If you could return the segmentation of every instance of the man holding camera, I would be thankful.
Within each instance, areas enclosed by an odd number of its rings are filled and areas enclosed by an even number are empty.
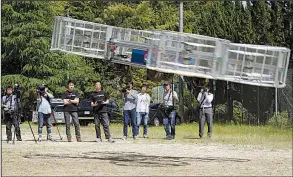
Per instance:
[[[53,95],[48,92],[48,86],[44,84],[42,84],[38,86],[37,90],[38,94],[37,103],[38,121],[38,141],[42,141],[42,131],[44,123],[44,121],[46,122],[47,132],[47,140],[52,140],[51,132],[51,128],[50,115],[52,112],[50,103],[52,98],[53,98]]]
[[[207,121],[208,127],[208,137],[211,137],[212,133],[213,112],[212,105],[213,97],[213,93],[209,93],[209,88],[207,87],[203,87],[205,88],[202,88],[200,93],[198,95],[197,100],[200,104],[199,109],[200,109],[199,126],[199,137],[202,138],[203,138],[204,131],[204,127],[205,121]]]
[[[164,91],[163,97],[163,101],[164,109],[166,116],[169,116],[163,119],[163,123],[166,134],[166,140],[171,140],[175,138],[175,132],[176,118],[176,114],[174,106],[174,101],[178,101],[178,96],[176,92],[171,89],[171,85],[169,82],[165,82],[164,85],[165,93]],[[171,133],[170,131],[169,124],[171,127]]]
[[[123,133],[124,135],[122,139],[124,140],[127,139],[128,129],[128,125],[131,120],[132,128],[133,139],[137,139],[137,130],[136,113],[137,95],[137,91],[132,89],[133,83],[131,82],[130,84],[129,82],[126,88],[127,89],[122,89],[123,98],[124,102],[124,113],[123,111],[124,117],[124,122]]]
[[[69,80],[67,83],[67,91],[63,93],[62,97],[64,104],[64,114],[66,126],[66,133],[68,141],[69,142],[71,142],[70,122],[70,117],[71,115],[75,128],[75,133],[77,141],[77,142],[81,142],[80,130],[80,126],[78,116],[78,110],[79,96],[78,92],[77,92],[73,90],[74,86],[74,85],[73,81]]]
[[[94,113],[94,118],[95,126],[97,141],[99,144],[102,140],[101,139],[101,135],[100,124],[102,123],[104,129],[105,137],[110,143],[114,143],[114,141],[111,137],[109,127],[110,122],[108,114],[108,110],[106,105],[109,103],[109,97],[108,93],[102,90],[101,91],[101,86],[100,82],[96,82],[94,86],[95,88],[95,92],[92,93],[91,98],[91,106],[93,107]]]
[[[21,136],[21,134],[19,124],[20,123],[17,116],[16,112],[18,108],[17,105],[17,99],[16,95],[13,95],[13,88],[9,86],[6,90],[6,95],[2,97],[1,101],[1,105],[5,120],[6,124],[6,128],[7,142],[12,141],[12,134],[11,129],[12,125],[14,125],[15,131],[16,136],[18,141],[22,141]]]

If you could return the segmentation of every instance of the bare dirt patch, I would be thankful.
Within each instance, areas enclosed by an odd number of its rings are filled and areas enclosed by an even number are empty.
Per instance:
[[[84,142],[73,142],[69,143],[64,140],[50,141],[45,141],[38,143],[32,142],[32,135],[28,133],[23,133],[23,142],[15,142],[14,145],[5,141],[6,137],[4,130],[2,128],[2,176],[9,176],[13,175],[22,176],[51,176],[55,175],[62,176],[76,175],[81,176],[117,175],[136,176],[189,176],[202,175],[229,176],[233,175],[237,176],[241,175],[254,176],[264,175],[277,176],[292,176],[292,149],[257,148],[253,146],[233,145],[215,144],[185,143],[178,141],[158,142],[151,139],[140,139],[135,141],[131,139],[124,141],[119,139],[113,144],[106,142],[99,143],[94,142],[94,136],[84,136]],[[58,138],[57,134],[53,137]]]

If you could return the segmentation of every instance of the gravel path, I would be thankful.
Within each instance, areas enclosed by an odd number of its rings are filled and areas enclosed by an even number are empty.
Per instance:
[[[165,143],[158,143],[144,139],[140,139],[136,141],[130,140],[125,141],[118,139],[113,145],[107,142],[103,142],[99,144],[90,140],[86,140],[83,142],[74,142],[70,143],[63,141],[58,141],[54,142],[48,141],[44,141],[36,144],[31,139],[31,135],[25,134],[22,142],[16,142],[15,145],[2,140],[2,176],[9,176],[13,175],[22,176],[51,176],[55,175],[62,176],[76,175],[81,176],[117,175],[136,176],[193,176],[197,175],[218,176],[261,176],[292,176],[292,149],[277,149],[261,148],[250,146],[211,144],[184,144],[179,142],[173,141]],[[2,139],[6,139],[5,135],[2,134]]]

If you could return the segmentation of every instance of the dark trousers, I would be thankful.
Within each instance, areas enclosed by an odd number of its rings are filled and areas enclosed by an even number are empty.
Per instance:
[[[72,120],[75,127],[75,132],[76,138],[80,138],[81,137],[80,134],[80,126],[78,117],[78,113],[76,112],[64,112],[65,121],[66,125],[66,131],[67,139],[71,139],[70,124],[70,115],[72,118]]]
[[[128,125],[130,122],[131,120],[132,127],[132,131],[133,137],[138,135],[137,132],[137,127],[136,114],[136,110],[135,108],[131,110],[124,110],[124,126],[123,130],[124,136],[128,137],[127,136],[128,132]]]
[[[105,138],[107,139],[111,138],[109,127],[110,122],[109,119],[108,113],[97,113],[94,115],[95,127],[96,133],[96,137],[101,139],[101,133],[100,124],[102,124],[104,130]]]
[[[4,114],[4,116],[6,123],[6,130],[7,140],[10,141],[12,140],[12,133],[11,128],[12,130],[12,125],[14,126],[15,130],[16,138],[19,140],[21,140],[21,134],[19,124],[19,119],[18,121],[17,116],[12,113],[13,114]]]
[[[211,108],[205,108],[207,109],[202,109],[200,110],[199,127],[199,136],[202,137],[203,137],[204,131],[204,126],[205,122],[207,122],[208,128],[208,135],[210,138],[212,134],[212,130],[213,114],[213,109]]]

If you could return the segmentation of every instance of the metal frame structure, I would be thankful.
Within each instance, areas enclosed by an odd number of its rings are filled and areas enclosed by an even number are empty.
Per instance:
[[[259,86],[281,88],[285,87],[287,73],[289,62],[290,52],[289,48],[257,45],[232,43],[228,40],[206,36],[179,32],[154,30],[154,31],[139,30],[117,27],[57,16],[55,20],[51,46],[51,51],[59,51],[89,57],[108,60],[111,62],[134,66],[141,67],[162,72],[178,74],[185,76],[205,78]],[[144,63],[133,62],[133,60],[133,50],[144,51]]]

